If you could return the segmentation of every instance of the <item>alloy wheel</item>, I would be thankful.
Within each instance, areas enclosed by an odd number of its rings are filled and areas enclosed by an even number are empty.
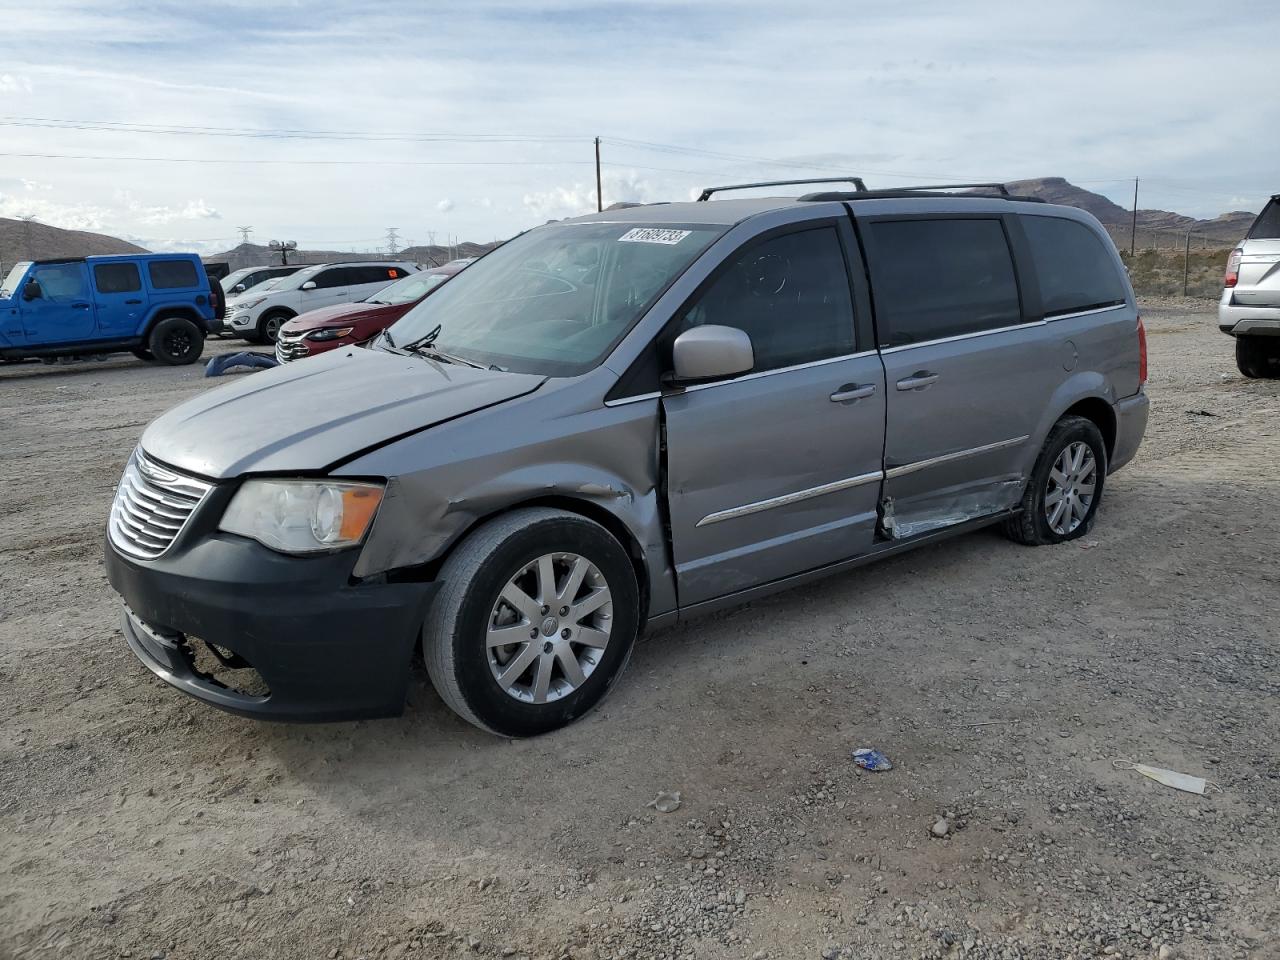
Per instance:
[[[562,699],[581,687],[602,660],[612,632],[612,594],[600,569],[585,557],[572,553],[549,553],[527,563],[507,581],[490,611],[486,635],[487,660],[497,685],[516,701],[540,704]]]
[[[1044,501],[1044,510],[1047,523],[1054,533],[1064,536],[1074,532],[1087,517],[1095,495],[1097,480],[1097,462],[1091,447],[1083,441],[1076,441],[1069,444],[1062,450],[1050,471]]]

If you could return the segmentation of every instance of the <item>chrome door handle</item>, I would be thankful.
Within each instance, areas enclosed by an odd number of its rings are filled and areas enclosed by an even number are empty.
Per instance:
[[[900,391],[921,390],[935,383],[940,379],[939,375],[926,371],[918,371],[911,376],[897,381],[896,389]]]
[[[848,385],[830,395],[830,400],[837,403],[842,402],[854,401],[875,395],[876,387],[873,383],[865,385]]]

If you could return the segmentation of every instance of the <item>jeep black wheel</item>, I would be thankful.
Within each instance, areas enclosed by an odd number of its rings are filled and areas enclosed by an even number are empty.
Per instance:
[[[193,363],[201,356],[204,343],[204,335],[192,321],[183,317],[170,317],[159,322],[153,329],[148,340],[148,349],[156,361],[168,365],[180,365]]]

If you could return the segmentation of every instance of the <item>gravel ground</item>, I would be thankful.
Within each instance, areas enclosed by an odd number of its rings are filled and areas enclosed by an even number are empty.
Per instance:
[[[0,474],[8,503],[0,537],[0,957],[187,958],[523,957],[536,958],[867,958],[1280,957],[1280,673],[1277,669],[1280,383],[1242,380],[1204,302],[1147,303],[1154,416],[1139,459],[1113,478],[1091,537],[1060,548],[1023,549],[983,531],[662,633],[640,645],[625,680],[602,708],[567,731],[527,742],[492,739],[449,715],[419,673],[403,719],[310,727],[264,725],[213,711],[163,686],[127,652],[101,565],[101,530],[116,477],[146,421],[177,401],[215,385],[195,369],[159,369],[128,360],[0,370]],[[1221,785],[1203,797],[1174,791],[1111,763],[1124,757],[1205,777]],[[861,773],[848,758],[857,746],[878,746],[896,762],[891,772]],[[646,805],[662,791],[679,791],[683,803],[667,814]]]

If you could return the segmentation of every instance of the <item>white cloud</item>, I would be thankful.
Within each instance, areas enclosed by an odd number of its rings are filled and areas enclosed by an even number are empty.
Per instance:
[[[597,207],[595,184],[579,182],[567,187],[558,186],[548,190],[525,194],[522,199],[524,208],[541,219],[559,219],[581,215],[595,211]],[[601,178],[605,205],[620,202],[647,203],[659,198],[650,182],[634,171],[618,174],[610,174]]]
[[[118,190],[115,195],[116,199],[135,222],[148,225],[161,225],[179,221],[222,219],[221,213],[207,204],[203,199],[191,200],[179,207],[170,206],[161,204],[151,205],[140,202],[127,190]]]
[[[451,199],[446,198],[439,201],[436,205],[436,209],[443,213],[451,212],[455,206],[455,202]]]
[[[8,73],[0,74],[0,93],[8,94],[23,93],[29,93],[33,92],[33,85],[29,77],[23,76],[16,76]]]

